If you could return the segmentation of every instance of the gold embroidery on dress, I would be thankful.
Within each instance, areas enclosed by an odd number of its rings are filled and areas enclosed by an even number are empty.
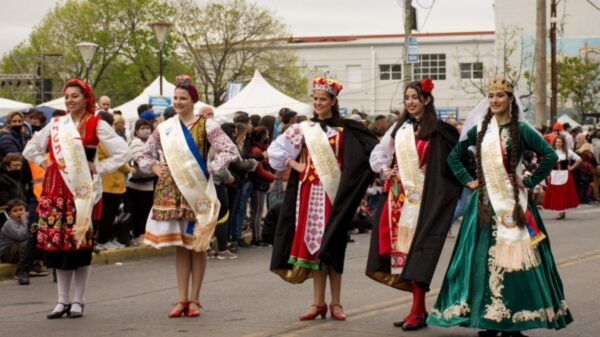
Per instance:
[[[492,294],[491,303],[485,306],[486,309],[484,318],[498,322],[500,322],[504,319],[510,319],[511,315],[510,311],[503,302],[502,293],[503,288],[504,272],[503,268],[496,266],[495,259],[495,245],[489,248],[488,255],[488,268],[490,275],[488,282],[489,287]],[[495,222],[492,222],[491,228],[492,232],[492,237],[495,239],[497,235],[497,226]]]
[[[449,320],[454,317],[467,316],[470,312],[470,306],[463,300],[460,304],[454,305],[449,307],[445,309],[443,313],[443,317],[445,320]],[[442,317],[442,313],[437,309],[435,308],[431,310],[431,315],[437,317],[438,319]]]
[[[533,311],[524,310],[514,314],[512,319],[513,323],[523,322],[535,320],[539,320],[543,321],[552,322],[568,314],[568,308],[566,304],[566,301],[562,300],[561,302],[561,306],[555,313],[554,308],[550,307]]]

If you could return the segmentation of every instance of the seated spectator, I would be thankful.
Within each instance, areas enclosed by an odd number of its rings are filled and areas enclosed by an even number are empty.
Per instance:
[[[12,199],[5,205],[7,206],[6,211],[8,217],[0,233],[0,261],[3,263],[18,263],[25,250],[29,236],[26,213],[26,204],[23,200],[17,199]]]

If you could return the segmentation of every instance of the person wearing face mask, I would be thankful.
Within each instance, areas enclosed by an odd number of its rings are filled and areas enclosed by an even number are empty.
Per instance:
[[[2,160],[3,165],[0,168],[0,206],[5,205],[9,200],[14,199],[26,200],[26,187],[22,181],[22,167],[23,159],[21,155],[17,153],[8,153]]]
[[[7,122],[6,127],[0,130],[0,160],[4,158],[5,155],[12,152],[15,153],[20,153],[23,151],[25,144],[23,129],[24,125],[24,115],[19,111],[9,113],[6,120]]]
[[[133,233],[132,245],[136,246],[143,244],[143,236],[145,232],[146,221],[152,207],[154,190],[154,183],[157,176],[153,173],[145,173],[140,169],[136,162],[142,155],[142,150],[144,145],[148,140],[154,129],[151,122],[143,119],[138,119],[135,124],[133,136],[130,145],[134,166],[134,170],[127,183],[127,196],[132,216],[132,235]]]

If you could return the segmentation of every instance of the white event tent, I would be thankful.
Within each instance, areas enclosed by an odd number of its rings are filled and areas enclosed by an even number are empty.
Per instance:
[[[160,77],[157,77],[149,86],[144,89],[142,93],[132,100],[112,109],[122,111],[123,115],[128,122],[132,122],[139,119],[137,111],[138,106],[142,104],[148,104],[150,96],[160,96]],[[176,86],[163,78],[163,96],[172,97]],[[199,109],[208,104],[198,101],[194,107],[194,112],[199,114]]]
[[[3,98],[0,98],[0,116],[4,116],[14,111],[20,111],[20,110],[32,107],[32,105],[27,103],[12,100]]]
[[[566,114],[564,114],[556,120],[562,124],[569,123],[571,127],[576,127],[581,126],[581,124],[577,122],[570,117]]]
[[[254,76],[244,89],[231,99],[217,108],[215,112],[215,117],[220,120],[231,120],[235,112],[240,111],[244,111],[251,115],[256,114],[263,116],[268,115],[277,116],[280,109],[285,107],[295,111],[301,115],[309,115],[312,111],[311,106],[288,96],[279,91],[269,84],[262,76],[258,70],[255,70]]]
[[[49,107],[56,110],[64,110],[66,111],[65,99],[64,97],[60,97],[53,100],[43,103],[37,106],[44,106]]]

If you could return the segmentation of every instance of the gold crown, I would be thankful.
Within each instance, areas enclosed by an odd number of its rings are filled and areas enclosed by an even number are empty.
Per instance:
[[[495,77],[489,80],[488,83],[488,92],[495,91],[503,91],[513,93],[514,87],[510,82],[499,76],[495,76]]]

